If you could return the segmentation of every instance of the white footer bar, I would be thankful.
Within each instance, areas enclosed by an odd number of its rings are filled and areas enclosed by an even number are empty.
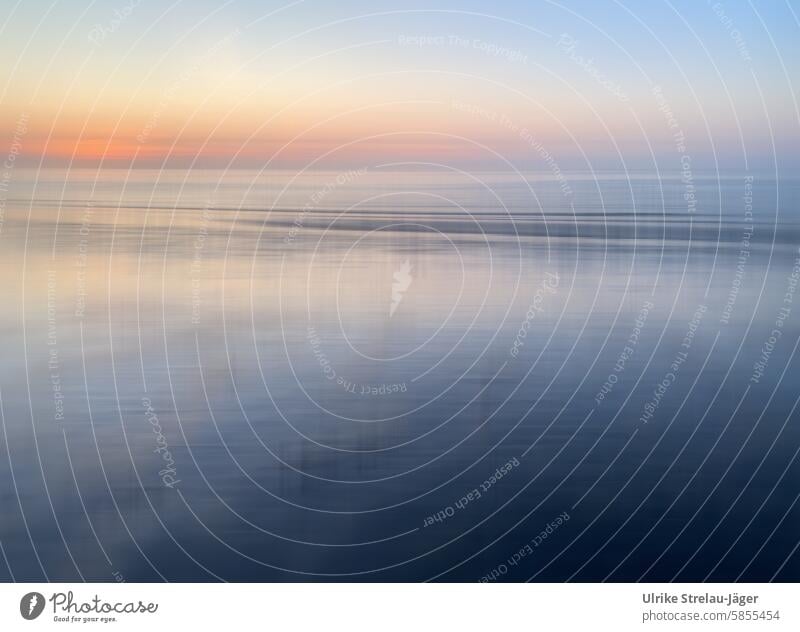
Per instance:
[[[308,584],[145,584],[123,583],[115,584],[0,584],[0,630],[71,629],[156,630],[162,628],[174,630],[305,630],[385,632],[415,630],[544,630],[567,626],[571,630],[753,630],[800,630],[798,584]]]

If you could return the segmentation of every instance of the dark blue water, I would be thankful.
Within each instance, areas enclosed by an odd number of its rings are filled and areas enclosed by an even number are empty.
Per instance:
[[[28,174],[14,183],[0,233],[0,264],[3,269],[0,468],[2,580],[183,581],[401,580],[498,581],[797,581],[800,577],[800,489],[797,346],[800,335],[798,181],[761,174],[696,175],[692,191],[676,175],[570,174],[568,183],[540,175],[375,170],[342,173],[94,172]]]

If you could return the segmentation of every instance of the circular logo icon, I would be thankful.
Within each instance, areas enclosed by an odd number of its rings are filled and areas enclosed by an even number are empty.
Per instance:
[[[20,612],[23,618],[27,620],[32,620],[37,618],[42,612],[45,606],[45,598],[41,593],[35,592],[30,592],[23,596],[20,602]]]

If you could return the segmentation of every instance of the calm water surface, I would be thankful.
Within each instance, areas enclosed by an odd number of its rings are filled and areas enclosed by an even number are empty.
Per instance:
[[[184,171],[18,172],[8,192],[0,232],[0,268],[3,272],[0,469],[2,502],[0,580],[349,580],[552,581],[799,580],[800,481],[797,342],[800,331],[798,181],[764,175],[696,176],[693,202],[677,176],[570,173],[567,184],[546,175],[373,170],[320,173]]]

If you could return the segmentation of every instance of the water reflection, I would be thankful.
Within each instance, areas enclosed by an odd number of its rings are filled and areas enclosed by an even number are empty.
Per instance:
[[[6,299],[0,306],[5,355],[0,380],[5,448],[2,469],[4,577],[26,580],[175,580],[420,579],[478,580],[511,557],[561,514],[568,514],[548,543],[503,576],[510,580],[733,579],[797,578],[798,561],[781,557],[795,545],[798,431],[790,421],[795,402],[797,325],[791,313],[797,266],[796,181],[756,180],[754,229],[743,219],[743,177],[699,181],[700,212],[687,217],[679,180],[575,177],[568,198],[555,180],[486,173],[475,179],[444,173],[357,173],[338,185],[336,174],[144,172],[70,175],[51,173],[19,182],[0,237]],[[756,382],[753,369],[776,327],[781,331]]]

